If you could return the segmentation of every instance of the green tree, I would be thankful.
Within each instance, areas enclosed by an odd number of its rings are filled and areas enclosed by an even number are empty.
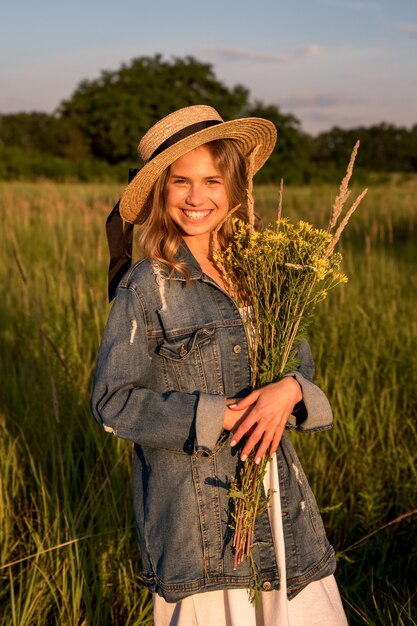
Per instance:
[[[346,130],[336,127],[326,132],[320,134],[312,141],[312,159],[319,164],[327,164],[334,169],[342,169],[355,143],[359,139],[361,143],[357,161],[358,166],[368,171],[385,172],[410,172],[417,171],[417,125],[410,130],[385,123],[366,128],[362,127]]]
[[[68,158],[74,161],[84,160],[88,153],[88,148],[79,130],[67,119],[63,119],[58,116],[40,112],[0,115],[0,145],[4,147],[20,147],[29,153],[38,152]]]
[[[253,105],[249,106],[245,112],[247,116],[263,117],[273,122],[277,129],[277,143],[274,151],[264,167],[257,176],[257,182],[271,182],[278,183],[282,177],[285,183],[301,183],[308,182],[310,173],[310,137],[301,131],[299,120],[293,114],[284,114],[274,105],[266,105],[257,100]]]
[[[137,160],[135,149],[139,139],[152,124],[171,112],[182,107],[197,104],[209,104],[220,110],[227,120],[239,116],[248,104],[248,89],[239,85],[229,89],[215,77],[211,64],[202,63],[191,57],[166,61],[159,54],[152,57],[142,57],[134,59],[128,64],[123,64],[118,71],[103,71],[98,79],[81,82],[69,100],[63,102],[59,109],[59,116],[70,121],[79,131],[86,141],[92,156],[113,163],[125,160]]]

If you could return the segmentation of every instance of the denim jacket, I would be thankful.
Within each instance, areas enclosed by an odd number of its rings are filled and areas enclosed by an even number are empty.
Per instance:
[[[233,569],[228,489],[239,465],[240,446],[230,447],[230,434],[222,429],[226,398],[246,396],[250,389],[250,368],[246,333],[236,304],[201,268],[184,244],[178,256],[191,268],[189,285],[181,273],[175,272],[169,277],[162,267],[148,260],[141,261],[131,268],[122,280],[106,326],[97,361],[91,405],[94,417],[108,432],[134,442],[133,467],[134,508],[141,552],[143,580],[150,590],[173,602],[193,593],[217,589],[248,587],[250,570],[246,561]],[[274,462],[278,463],[286,558],[287,594],[290,599],[310,582],[332,573],[335,568],[334,551],[327,539],[314,497],[288,436],[284,433]],[[299,369],[291,373],[301,385],[305,410],[300,417],[291,416],[287,428],[302,431],[319,431],[332,427],[332,412],[324,393],[311,382],[314,367],[308,345],[304,343],[299,348]],[[256,519],[254,554],[263,590],[279,589],[280,579],[268,516],[267,510]]]

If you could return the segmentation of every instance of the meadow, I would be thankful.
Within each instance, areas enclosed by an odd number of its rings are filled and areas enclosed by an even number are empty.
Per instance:
[[[151,600],[138,579],[139,555],[132,515],[130,477],[131,445],[103,432],[90,415],[88,403],[97,348],[109,309],[106,297],[107,247],[103,222],[122,190],[116,185],[37,183],[0,183],[1,234],[0,389],[0,626],[89,625],[152,626]],[[317,365],[316,381],[329,395],[336,421],[332,431],[317,435],[292,436],[321,509],[328,534],[338,553],[337,577],[350,624],[391,625],[417,624],[416,574],[417,569],[416,514],[417,398],[416,238],[417,232],[417,181],[412,179],[372,187],[348,226],[340,246],[349,283],[336,288],[317,310],[309,338]],[[336,186],[288,187],[284,193],[284,215],[326,226]],[[275,187],[256,188],[256,208],[266,221],[272,219],[279,196]]]

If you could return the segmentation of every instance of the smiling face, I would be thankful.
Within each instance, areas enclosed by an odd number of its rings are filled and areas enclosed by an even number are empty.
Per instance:
[[[203,145],[185,154],[175,161],[171,166],[166,189],[166,210],[173,221],[179,229],[184,240],[193,249],[205,254],[208,250],[210,234],[213,230],[227,215],[229,208],[229,200],[224,178],[208,148]]]

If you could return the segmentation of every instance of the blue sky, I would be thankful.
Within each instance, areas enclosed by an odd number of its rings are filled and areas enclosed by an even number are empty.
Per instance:
[[[20,0],[2,5],[0,32],[0,112],[30,111],[34,110],[53,111],[63,99],[68,98],[82,79],[98,77],[102,69],[114,70],[134,57],[161,53],[167,58],[191,55],[202,61],[211,63],[218,78],[230,86],[240,83],[249,88],[252,98],[278,105],[282,111],[294,113],[308,132],[314,133],[338,125],[346,128],[384,121],[407,126],[417,124],[417,0],[213,0],[203,3],[196,0],[112,0],[72,0],[68,2],[45,0]]]

